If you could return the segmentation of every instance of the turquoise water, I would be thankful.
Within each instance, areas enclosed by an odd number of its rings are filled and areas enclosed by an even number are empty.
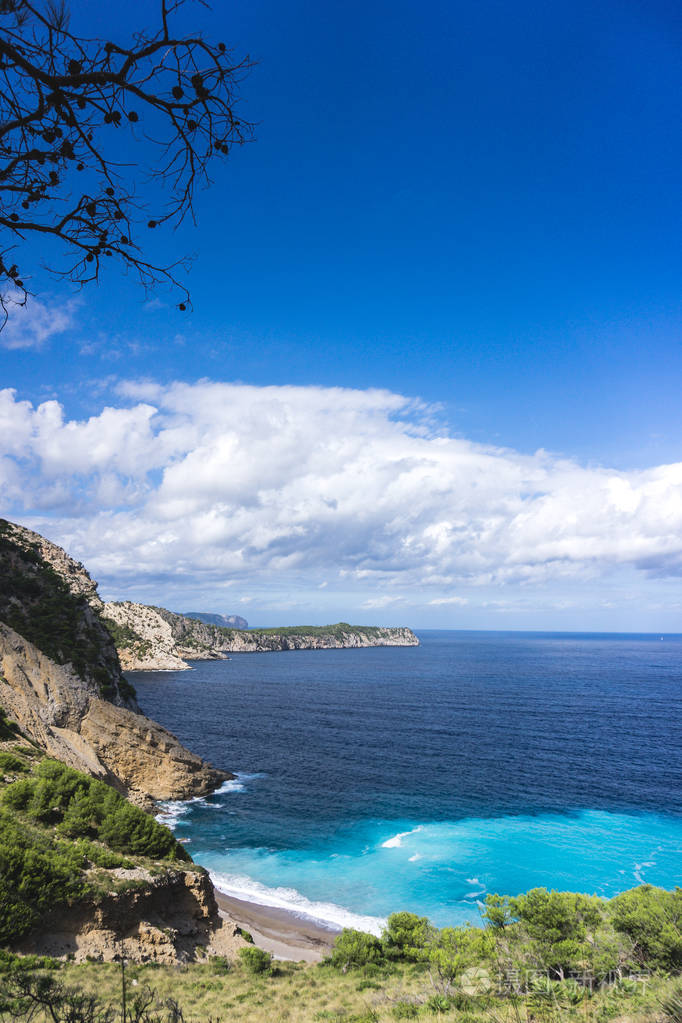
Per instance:
[[[682,773],[678,754],[682,719],[680,638],[452,633],[424,633],[421,648],[242,655],[225,662],[196,663],[196,671],[133,676],[143,707],[214,763],[239,771],[238,779],[207,799],[166,805],[165,817],[197,861],[209,869],[218,887],[238,897],[287,908],[333,925],[356,925],[377,931],[388,913],[403,908],[426,914],[438,925],[478,919],[487,892],[518,893],[536,885],[612,895],[644,881],[672,888],[682,876]]]

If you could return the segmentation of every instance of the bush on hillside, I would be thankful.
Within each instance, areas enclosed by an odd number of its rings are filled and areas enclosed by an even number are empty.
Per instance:
[[[671,892],[647,884],[621,894],[612,899],[609,905],[609,914],[615,929],[631,938],[634,943],[636,956],[641,964],[649,968],[675,972],[682,970],[682,888],[678,887]]]
[[[12,753],[5,751],[0,751],[0,774],[5,772],[14,773],[25,773],[28,769],[24,761]]]
[[[98,839],[116,852],[161,859],[189,861],[190,857],[169,830],[143,811],[129,803],[118,793],[103,782],[89,777],[57,761],[46,759],[40,763],[34,776],[16,781],[5,790],[2,800],[5,805],[15,810],[26,812],[30,817],[42,823],[55,825],[59,834],[69,838]]]
[[[272,958],[270,954],[264,950],[255,946],[250,946],[239,950],[240,959],[247,970],[254,975],[270,973],[272,969]]]
[[[15,738],[21,735],[20,729],[16,723],[8,719],[6,713],[2,707],[0,707],[0,740],[7,740]]]
[[[437,932],[426,917],[420,917],[415,914],[403,911],[390,915],[381,940],[387,958],[405,961],[418,961],[424,958],[425,949],[434,939]]]
[[[6,811],[0,810],[0,945],[9,945],[27,933],[47,910],[60,906],[85,893],[80,874],[85,863],[82,853],[70,843],[53,841],[49,835],[42,835],[33,830],[29,831]]]
[[[335,968],[344,970],[363,967],[369,964],[382,964],[385,960],[384,948],[380,940],[374,936],[358,930],[347,928],[342,931],[335,941],[328,962]]]

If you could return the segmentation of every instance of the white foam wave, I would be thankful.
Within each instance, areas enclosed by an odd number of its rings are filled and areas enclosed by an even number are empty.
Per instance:
[[[265,773],[259,773],[235,772],[235,777],[226,781],[217,789],[211,795],[218,795],[228,793],[244,791],[247,782],[256,779],[266,777]]]
[[[245,785],[237,776],[233,779],[226,780],[212,795],[219,795],[227,793],[238,792],[244,791]]]
[[[474,878],[466,878],[466,883],[473,886],[476,885],[481,885],[481,881],[476,877],[472,877]]]
[[[295,889],[282,887],[270,888],[246,876],[209,872],[212,882],[219,891],[231,897],[264,906],[285,910],[300,918],[309,920],[318,925],[334,931],[344,928],[351,928],[379,936],[386,924],[386,919],[358,914],[332,903],[316,902],[311,901]]]
[[[418,853],[416,853],[410,857],[409,858],[409,862],[415,862],[421,859],[422,855]]]
[[[208,808],[217,809],[223,808],[224,804],[210,802],[204,797],[193,797],[187,800],[163,801],[158,803],[159,811],[156,815],[156,820],[163,824],[171,830],[175,828],[179,822],[188,812],[192,805],[201,805]],[[218,788],[211,793],[209,798],[217,795],[244,791],[246,782],[266,776],[262,773],[235,772],[235,778],[227,780]]]
[[[402,846],[402,840],[410,835],[423,831],[423,826],[420,825],[412,830],[396,834],[396,835],[381,843],[382,848],[397,848]]]
[[[155,815],[155,819],[160,823],[172,830],[187,813],[193,804],[202,804],[207,805],[204,797],[194,797],[190,799],[182,801],[163,801],[158,804],[160,812]]]
[[[646,883],[642,875],[643,868],[654,867],[655,863],[654,859],[649,861],[645,861],[641,863],[636,863],[634,866],[633,875],[640,885]]]

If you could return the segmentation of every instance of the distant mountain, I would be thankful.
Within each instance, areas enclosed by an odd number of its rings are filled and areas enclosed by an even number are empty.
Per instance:
[[[215,613],[197,612],[184,612],[183,617],[190,618],[208,624],[225,628],[244,629],[248,629],[248,621],[239,615],[223,615]]]

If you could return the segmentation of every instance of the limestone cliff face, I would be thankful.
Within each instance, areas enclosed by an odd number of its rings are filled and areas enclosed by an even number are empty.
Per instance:
[[[122,670],[178,670],[188,667],[178,652],[176,642],[170,625],[155,608],[130,602],[106,603],[103,610],[104,619],[115,640]]]
[[[103,779],[142,805],[158,799],[187,798],[212,791],[231,775],[211,767],[185,749],[171,733],[139,713],[132,688],[124,679],[112,637],[101,617],[102,603],[86,570],[53,544],[24,528],[0,520],[0,704],[26,735],[54,757]]]
[[[94,694],[70,665],[59,665],[14,631],[0,622],[0,705],[28,736],[51,755],[75,768],[105,780],[138,804],[149,805],[152,800],[188,798],[210,792],[231,775],[211,767],[184,748],[172,734],[143,715],[112,703]]]
[[[74,561],[63,550],[32,531],[0,519],[0,620],[54,662],[70,669],[73,685],[84,693],[101,696],[118,705],[137,709],[133,691],[123,677],[112,636],[101,620],[102,603],[97,593],[97,587],[81,563]]]
[[[190,961],[206,954],[220,954],[235,958],[237,949],[246,945],[235,923],[220,918],[213,890],[207,874],[199,868],[166,869],[159,875],[142,868],[131,870],[120,869],[113,872],[119,884],[129,888],[100,897],[95,903],[84,900],[71,907],[69,913],[55,912],[43,918],[39,927],[25,938],[17,951],[59,957],[70,956],[78,963],[91,959],[111,962],[121,953],[132,962],[154,962],[168,964]]]
[[[127,670],[164,670],[185,668],[187,660],[223,658],[231,652],[263,652],[308,649],[333,649],[378,646],[412,646],[420,644],[417,638],[409,628],[355,627],[343,623],[328,627],[306,628],[290,628],[279,631],[246,631],[215,626],[160,608],[126,602],[104,604],[103,616],[114,636],[122,666]]]

